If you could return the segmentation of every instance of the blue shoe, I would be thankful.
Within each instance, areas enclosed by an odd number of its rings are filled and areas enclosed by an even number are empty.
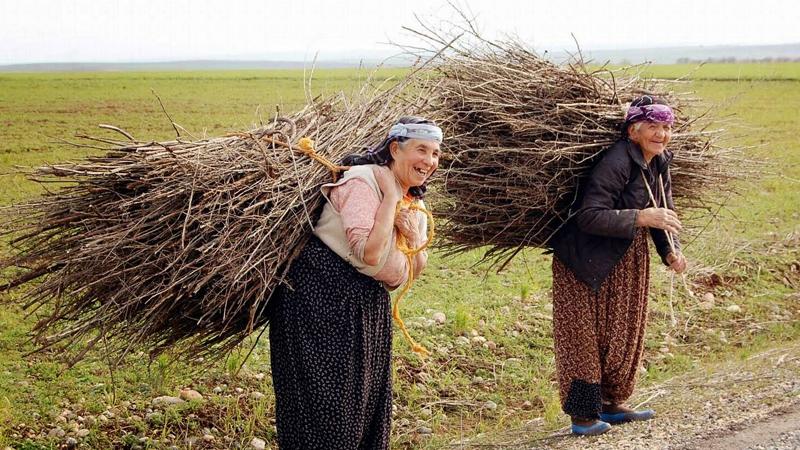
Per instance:
[[[630,412],[612,413],[600,413],[601,420],[611,424],[620,424],[635,421],[643,421],[652,419],[655,415],[655,411],[651,409],[645,409],[647,410],[642,410]]]
[[[572,433],[577,435],[590,436],[599,435],[605,433],[611,429],[611,425],[605,421],[597,420],[591,425],[584,426],[573,423],[571,427]]]

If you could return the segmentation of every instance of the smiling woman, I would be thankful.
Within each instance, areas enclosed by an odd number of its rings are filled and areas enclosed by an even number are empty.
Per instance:
[[[572,433],[584,435],[600,434],[609,430],[611,425],[654,417],[653,410],[635,411],[625,405],[625,401],[632,395],[641,358],[648,312],[647,301],[649,286],[649,257],[647,234],[651,236],[664,263],[679,274],[687,267],[676,235],[682,228],[673,206],[669,165],[673,155],[666,148],[671,136],[671,128],[674,118],[671,108],[656,98],[646,95],[632,101],[622,127],[622,138],[604,152],[585,183],[574,218],[566,224],[554,240],[553,275],[553,311],[556,364],[563,410],[572,417]]]
[[[346,157],[343,164],[350,167],[337,182],[323,185],[322,191],[327,201],[314,229],[314,235],[289,270],[287,283],[270,302],[270,355],[276,399],[276,419],[280,449],[337,448],[388,449],[392,406],[391,375],[392,322],[389,291],[405,283],[409,276],[409,264],[413,265],[415,278],[427,263],[427,252],[419,251],[410,261],[396,245],[401,236],[410,248],[421,249],[427,237],[427,215],[407,207],[414,202],[421,206],[428,178],[437,169],[442,131],[431,122],[418,117],[404,117],[393,126],[384,140],[367,154]]]

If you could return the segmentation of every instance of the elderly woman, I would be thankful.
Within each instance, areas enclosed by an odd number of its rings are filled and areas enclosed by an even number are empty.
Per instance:
[[[653,418],[653,410],[634,411],[625,404],[633,391],[642,353],[646,321],[650,263],[647,238],[650,234],[663,263],[679,274],[687,266],[676,235],[682,228],[672,202],[669,164],[673,156],[666,148],[670,138],[674,116],[670,107],[652,96],[643,96],[631,102],[622,129],[622,138],[605,151],[583,185],[576,213],[554,240],[553,276],[554,334],[557,373],[563,411],[571,416],[573,433],[583,435],[602,434],[614,424]]]
[[[281,449],[388,449],[392,402],[391,379],[392,324],[389,291],[405,283],[408,273],[407,258],[395,245],[398,234],[404,236],[410,247],[419,248],[426,240],[426,215],[418,211],[396,210],[399,203],[421,202],[428,178],[438,167],[442,131],[431,122],[417,117],[403,117],[391,128],[386,139],[368,154],[348,156],[342,163],[350,167],[338,182],[324,185],[322,191],[327,201],[310,240],[289,270],[287,284],[271,301],[270,328],[271,364],[276,400],[278,442]],[[417,274],[426,266],[427,256],[422,252],[414,256],[413,266]]]

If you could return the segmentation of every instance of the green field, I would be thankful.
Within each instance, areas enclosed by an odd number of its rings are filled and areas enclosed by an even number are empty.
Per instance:
[[[676,280],[673,299],[678,326],[669,324],[669,275],[660,266],[653,269],[654,282],[642,385],[652,384],[712,360],[746,357],[760,347],[800,338],[800,255],[800,136],[800,64],[723,64],[701,66],[654,66],[643,69],[646,75],[690,79],[678,89],[693,92],[719,117],[726,117],[726,144],[748,146],[747,156],[770,163],[760,178],[740,183],[738,197],[722,191],[712,194],[730,201],[701,236],[684,249],[692,264],[688,281],[694,297]],[[541,433],[564,426],[553,378],[549,258],[533,250],[522,253],[501,275],[475,265],[480,253],[445,258],[434,252],[429,266],[404,303],[403,311],[413,335],[434,352],[432,358],[423,361],[412,355],[398,332],[395,339],[395,411],[392,440],[395,448],[447,448],[453,440],[518,427],[541,416]],[[75,436],[84,448],[188,448],[229,448],[249,443],[254,436],[274,442],[274,413],[269,371],[268,342],[263,341],[238,375],[242,354],[201,373],[163,358],[150,363],[140,354],[111,375],[104,361],[92,358],[67,371],[53,352],[25,356],[33,347],[26,334],[35,321],[16,306],[6,306],[0,316],[0,448],[31,449],[55,448]],[[79,132],[101,133],[95,126],[102,122],[122,127],[140,139],[171,139],[175,134],[152,92],[157,92],[173,119],[196,136],[213,136],[248,128],[272,117],[278,104],[286,113],[304,105],[306,97],[302,71],[243,71],[225,72],[0,74],[0,205],[8,205],[36,195],[41,189],[14,172],[16,167],[80,158],[88,151],[57,144]],[[324,95],[341,89],[350,90],[369,74],[352,70],[325,70],[314,73],[308,95]],[[206,398],[164,410],[150,407],[153,397],[176,394],[184,386],[198,390]],[[429,325],[433,311],[445,312],[445,325]],[[717,297],[714,306],[701,305],[701,295],[711,292]],[[380,73],[381,80],[404,72],[400,69]],[[4,307],[17,294],[0,294]],[[77,438],[75,429],[88,429],[88,435]],[[493,343],[484,344],[474,333]]]

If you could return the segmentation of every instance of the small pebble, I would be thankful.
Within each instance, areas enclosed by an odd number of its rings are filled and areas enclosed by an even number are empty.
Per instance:
[[[485,337],[481,336],[475,336],[473,337],[472,338],[472,343],[475,344],[482,344],[486,342],[487,341]]]
[[[250,444],[253,449],[258,450],[265,450],[266,448],[266,443],[267,442],[262,439],[258,438],[253,438]]]
[[[737,313],[741,311],[741,307],[735,304],[732,304],[726,308],[728,312],[735,313]]]
[[[180,398],[186,401],[193,401],[202,400],[203,396],[197,391],[192,389],[182,389],[180,392]]]

